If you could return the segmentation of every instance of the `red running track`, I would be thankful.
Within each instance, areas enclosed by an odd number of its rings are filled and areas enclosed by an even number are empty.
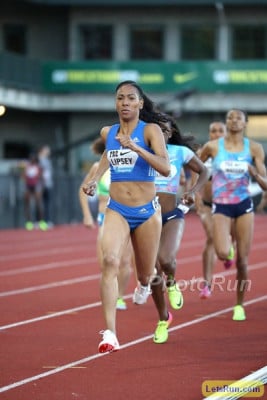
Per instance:
[[[158,317],[151,298],[142,307],[132,304],[131,297],[135,284],[133,277],[130,283],[127,296],[128,311],[118,311],[118,332],[121,348],[119,352],[100,356],[96,349],[101,338],[98,332],[104,327],[99,295],[99,269],[95,254],[96,230],[88,231],[82,225],[60,226],[46,232],[37,231],[11,230],[0,231],[0,356],[0,399],[13,400],[105,400],[111,398],[115,400],[157,399],[170,400],[202,400],[201,384],[206,380],[238,380],[265,366],[267,358],[266,331],[267,292],[266,285],[267,264],[266,259],[266,216],[256,216],[254,240],[250,257],[249,276],[252,285],[246,296],[246,306],[247,320],[242,322],[232,321],[232,308],[235,303],[235,269],[224,271],[222,263],[218,261],[216,268],[216,285],[212,297],[207,300],[199,300],[199,279],[201,275],[201,256],[204,240],[204,231],[197,216],[193,213],[186,216],[186,228],[178,258],[177,278],[182,286],[185,303],[181,310],[173,311],[174,319],[167,344],[153,344],[152,338]],[[267,399],[267,387],[263,398]]]

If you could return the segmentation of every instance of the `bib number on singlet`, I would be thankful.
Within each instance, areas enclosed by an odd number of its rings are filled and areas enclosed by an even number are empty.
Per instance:
[[[235,177],[242,176],[248,171],[248,163],[245,161],[223,161],[221,164],[221,170],[227,175],[234,175]]]
[[[108,151],[108,156],[107,154],[110,163],[115,171],[120,173],[121,172],[130,172],[132,171],[134,167],[138,157],[137,153],[129,149],[125,148],[125,149],[116,150],[112,150]]]

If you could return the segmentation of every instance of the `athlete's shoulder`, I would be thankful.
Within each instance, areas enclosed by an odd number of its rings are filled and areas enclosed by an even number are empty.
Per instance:
[[[251,147],[256,148],[258,148],[262,147],[262,144],[254,140],[247,138],[243,138],[247,140],[250,146]]]
[[[150,122],[148,123],[141,121],[145,132],[152,132],[152,133],[156,131],[162,133],[160,126],[158,124]]]
[[[111,127],[109,126],[105,126],[101,128],[100,132],[100,136],[104,139],[106,139],[106,137]]]
[[[163,133],[159,125],[155,123],[145,123],[144,128],[144,137],[148,144],[149,143],[155,143],[156,140],[157,142],[159,137],[160,137],[164,138]]]
[[[116,131],[118,130],[119,126],[119,124],[113,124],[115,125],[106,126],[102,127],[100,131],[100,134],[103,139],[106,140],[108,134],[111,130],[112,129],[116,129]]]
[[[219,143],[220,139],[224,139],[222,138],[217,138],[219,139],[215,139],[207,141],[202,147],[201,150],[204,148],[217,148]]]
[[[218,149],[218,139],[214,139],[216,140],[210,140],[204,144],[200,150],[200,155],[199,155],[202,160],[202,161],[206,161],[209,157],[214,158],[217,153]]]
[[[252,155],[256,155],[256,154],[264,152],[264,149],[262,144],[253,140],[247,138],[247,139],[249,142],[250,150]]]

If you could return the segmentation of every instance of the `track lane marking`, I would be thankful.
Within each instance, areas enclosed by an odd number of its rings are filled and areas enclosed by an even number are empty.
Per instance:
[[[62,286],[66,286],[84,282],[89,281],[95,280],[100,278],[100,274],[95,274],[93,275],[88,275],[70,279],[68,279],[61,281],[57,281],[45,284],[28,287],[20,289],[13,290],[2,292],[0,292],[0,298],[22,294],[25,294],[33,292],[42,290],[51,289]],[[259,263],[253,264],[247,269],[252,272],[253,270],[262,268],[267,267],[267,263],[265,261]],[[230,269],[232,270],[221,272],[222,273],[217,273],[213,275],[214,278],[224,276],[229,276],[237,273],[235,269]],[[202,277],[197,277],[199,278],[194,278],[190,280],[185,280],[181,278],[177,280],[178,284],[180,280],[180,282],[191,284],[199,281],[203,279]],[[189,263],[198,259],[201,259],[201,256],[194,257],[190,257],[178,260],[184,264]]]
[[[26,320],[13,323],[1,326],[0,327],[0,331],[13,328],[24,325],[32,323],[41,321],[47,319],[61,316],[96,307],[101,306],[101,301],[97,302],[80,306],[65,310],[57,312],[53,312],[48,315],[44,315]],[[253,266],[249,267],[249,271],[252,271],[267,267],[266,261],[252,265]],[[229,270],[221,273],[214,274],[214,278],[219,277],[233,275],[237,274],[235,270]],[[190,285],[190,283],[194,283],[203,280],[202,276],[200,277],[185,281]],[[92,275],[90,280],[98,279],[100,278],[100,274],[96,275]],[[129,294],[124,296],[125,299],[131,298],[133,294]]]
[[[56,288],[62,286],[72,285],[74,284],[81,283],[93,280],[99,279],[100,275],[101,274],[94,274],[96,275],[85,276],[69,279],[61,281],[53,282],[45,284],[29,287],[24,288],[16,290],[13,290],[5,292],[0,292],[0,297],[6,297],[21,294],[26,294],[31,292],[43,290],[47,289]]]
[[[13,254],[4,255],[0,256],[0,263],[9,261],[13,261],[17,260],[26,259],[36,258],[44,256],[48,257],[48,250],[44,249],[40,251],[33,251],[31,248],[31,252],[28,251],[24,253],[22,252],[16,253],[15,255]],[[82,251],[84,251],[88,250],[88,246],[82,245],[78,246],[80,245],[74,246],[67,245],[62,247],[62,248],[58,247],[51,249],[50,247],[49,252],[49,257],[52,253],[53,255],[57,254],[61,254],[60,255],[72,252],[75,253],[81,248],[85,250]]]
[[[1,271],[0,272],[0,276],[7,276],[23,274],[23,273],[36,272],[51,269],[61,268],[65,266],[67,267],[78,264],[84,264],[92,262],[97,262],[97,257],[96,256],[86,257],[71,260],[60,261],[42,264],[34,265],[30,267],[26,267],[10,269],[11,268]],[[195,256],[181,258],[177,257],[180,263],[188,263],[194,261],[198,261],[202,259],[200,254]],[[199,245],[203,245],[203,240],[199,241],[192,242],[191,241],[189,245],[186,243],[183,244],[183,248],[189,248],[194,247]],[[263,242],[253,245],[253,251],[258,250],[265,249],[267,243]],[[40,253],[43,254],[43,252]]]
[[[37,380],[47,377],[71,368],[76,367],[80,365],[94,360],[101,357],[108,356],[112,355],[108,353],[99,354],[99,353],[69,363],[61,366],[49,371],[41,373],[37,375],[22,379],[22,380],[9,384],[0,388],[0,393],[2,393]],[[190,321],[183,323],[169,329],[169,332],[171,332],[185,328],[218,316],[228,312],[232,311],[232,307],[227,308]],[[121,351],[122,350],[128,347],[131,347],[153,338],[153,334],[151,334],[124,344],[120,346]],[[259,302],[267,300],[267,295],[257,298],[253,299],[246,302],[243,304],[246,306]]]
[[[86,264],[97,261],[97,257],[90,257],[86,258],[83,258],[70,260],[54,262],[28,267],[18,268],[6,270],[0,272],[0,276],[9,276],[22,274],[34,272],[40,272],[46,270],[60,268],[78,266],[76,265]]]

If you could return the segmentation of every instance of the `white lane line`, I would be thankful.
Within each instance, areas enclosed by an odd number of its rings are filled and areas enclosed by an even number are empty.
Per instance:
[[[0,326],[0,331],[1,331],[16,327],[32,323],[37,322],[48,319],[57,317],[68,314],[74,313],[88,309],[96,307],[101,305],[101,301],[97,302],[69,309],[49,314],[18,322],[6,325]]]
[[[39,285],[30,287],[23,288],[21,289],[8,291],[4,292],[0,292],[0,297],[4,297],[16,295],[20,294],[24,294],[36,291],[54,288],[58,287],[63,286],[71,285],[97,279],[100,277],[100,274],[96,274],[94,275],[88,276],[84,276],[76,278],[61,281],[48,283],[48,284]]]
[[[9,329],[28,324],[41,321],[44,320],[61,316],[74,313],[88,309],[101,306],[101,301],[96,302],[88,304],[61,311],[55,312],[45,315],[13,323],[6,325],[0,326],[0,331],[6,330]],[[131,298],[133,294],[129,294],[129,295],[124,296],[125,299]]]
[[[84,257],[84,258],[68,260],[48,263],[44,264],[32,265],[34,266],[29,267],[10,269],[0,271],[0,276],[8,276],[24,274],[24,273],[37,272],[45,270],[60,268],[65,267],[70,267],[74,265],[83,264],[88,264],[88,265],[93,262],[97,262],[97,258],[96,256],[94,257]],[[199,255],[197,256],[191,257],[187,257],[179,259],[179,263],[188,263],[201,260],[201,256]]]
[[[36,251],[29,251],[24,253],[22,252],[18,252],[14,254],[11,254],[0,256],[0,263],[3,262],[19,260],[24,259],[29,259],[36,258],[44,256],[48,256],[58,254],[64,254],[72,252],[76,254],[82,250],[84,252],[88,250],[88,246],[82,245],[71,246],[67,244],[67,245],[61,248],[60,247],[54,248],[47,248],[42,250]]]
[[[48,263],[34,265],[29,267],[15,268],[14,269],[10,268],[0,271],[0,276],[7,276],[23,274],[23,273],[36,272],[48,269],[53,269],[60,268],[65,266],[68,267],[76,264],[84,264],[92,262],[96,262],[97,260],[96,256],[91,257],[85,257],[77,259],[68,260]],[[195,262],[200,261],[202,257],[200,253],[199,255],[190,257],[179,258],[179,254],[177,260],[179,265],[182,265],[186,263]],[[198,245],[202,245],[204,241],[200,241],[192,242],[187,246],[187,242],[183,244],[183,248],[187,247],[189,248],[194,247]],[[264,242],[253,245],[253,251],[259,250],[264,248],[266,248],[266,243]],[[61,254],[63,252],[60,250]],[[41,256],[43,253],[41,251]]]
[[[45,264],[36,265],[29,267],[19,268],[1,271],[0,276],[9,276],[16,275],[33,272],[37,272],[52,269],[75,266],[83,264],[89,264],[92,262],[96,262],[98,258],[94,257],[87,257],[85,258],[75,259],[63,261],[47,263]]]
[[[70,279],[48,283],[46,284],[29,287],[4,292],[0,292],[0,298],[22,294],[25,294],[36,291],[43,290],[80,283],[97,279],[99,280],[100,274],[96,274],[88,276],[88,275]],[[232,270],[222,272],[214,274],[213,278],[227,276],[236,274],[236,269],[230,269]],[[267,267],[267,263],[265,261],[260,263],[254,264],[248,268],[249,271]],[[179,260],[184,264],[190,263],[197,258],[201,259],[201,255],[197,257],[191,257]],[[189,284],[191,283],[198,282],[204,278],[198,277],[199,278],[192,277],[192,279],[185,281]],[[180,278],[176,280],[185,283],[184,279]]]
[[[2,387],[0,389],[0,393],[7,391],[26,384],[58,373],[65,370],[88,362],[101,357],[106,356],[112,356],[111,354],[106,353],[102,354],[95,354],[67,364],[61,366],[49,371],[47,371],[37,375],[29,377]],[[178,325],[169,329],[170,333],[171,332],[182,329],[207,320],[232,311],[232,307],[221,310],[184,323]],[[121,350],[138,344],[149,340],[153,338],[153,334],[151,334],[135,340],[124,344],[120,346]],[[244,305],[248,305],[267,300],[267,295],[249,301],[244,303]]]
[[[0,257],[0,263],[8,261],[14,261],[26,258],[35,258],[52,254],[63,254],[66,252],[72,252],[77,253],[80,248],[84,251],[90,251],[93,245],[89,242],[88,244],[80,243],[74,246],[72,242],[71,245],[68,243],[64,246],[58,246],[54,248],[50,249],[49,246],[43,249],[38,250],[34,251],[35,250],[20,251],[12,254],[2,255]],[[194,248],[197,246],[202,246],[204,242],[202,238],[194,241],[184,242],[183,248]],[[93,248],[95,252],[95,243]]]
[[[100,306],[102,302],[96,302],[90,304],[79,306],[74,308],[61,311],[29,319],[1,326],[0,327],[0,331],[24,325],[31,323],[38,322],[43,320],[60,316],[80,311],[91,308]],[[232,275],[236,274],[236,270],[230,270],[224,272],[215,274],[214,277],[220,277]],[[267,266],[265,262],[261,263],[255,264],[248,269],[250,270],[255,270],[263,268]],[[202,281],[203,277],[199,277],[187,281],[188,285],[195,282]],[[85,278],[89,280],[99,279],[101,275],[94,275]],[[131,294],[125,296],[124,295],[125,299],[133,297]],[[68,284],[72,284],[69,281]],[[38,290],[40,289],[35,289]]]

